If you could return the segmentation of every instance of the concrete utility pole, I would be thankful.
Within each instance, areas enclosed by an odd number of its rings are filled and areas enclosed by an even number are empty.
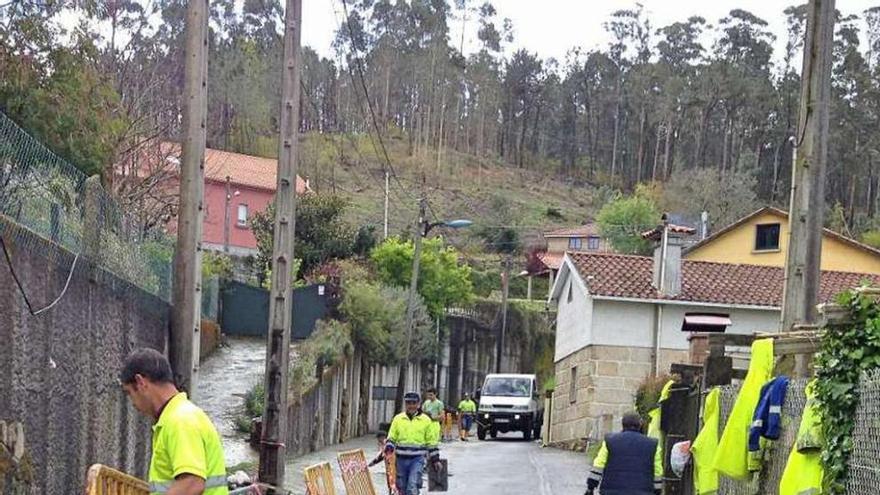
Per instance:
[[[232,197],[231,192],[231,177],[227,175],[225,186],[225,198],[224,221],[224,252],[229,253],[230,237],[230,206]]]
[[[385,170],[385,175],[384,203],[384,230],[383,239],[388,239],[388,229],[389,207],[389,194],[390,176],[389,171]]]
[[[508,307],[508,300],[511,262],[509,254],[503,261],[502,286],[502,318],[499,336],[497,341],[496,358],[496,373],[502,373],[502,363],[504,347],[504,342],[506,335]]]
[[[835,0],[811,0],[809,4],[802,78],[802,89],[798,125],[795,137],[796,161],[793,165],[789,221],[790,232],[785,272],[785,288],[782,315],[782,331],[791,331],[799,324],[815,324],[820,280],[821,248],[823,227],[824,197],[831,84],[832,54],[835,8]]]
[[[417,295],[418,280],[420,267],[420,258],[422,246],[422,238],[426,232],[426,211],[427,201],[423,197],[419,202],[419,213],[414,232],[414,250],[412,266],[411,281],[407,303],[406,326],[406,344],[404,358],[400,363],[395,401],[395,413],[402,412],[403,398],[405,391],[407,371],[410,359],[412,335],[415,313],[415,302]]]
[[[290,343],[292,319],[292,296],[291,271],[294,261],[294,244],[300,92],[300,48],[302,7],[301,0],[287,0],[286,5],[281,91],[279,153],[275,205],[274,242],[273,247],[268,344],[265,379],[266,398],[262,422],[259,468],[259,480],[273,487],[283,487],[285,475],[285,445],[287,434],[288,412],[288,386]],[[270,494],[280,493],[271,488]]]
[[[173,277],[172,335],[169,352],[172,366],[178,386],[193,396],[196,390],[199,359],[200,335],[201,285],[201,248],[207,103],[208,13],[208,0],[190,0],[187,5],[184,74],[184,89],[180,176],[180,198]]]

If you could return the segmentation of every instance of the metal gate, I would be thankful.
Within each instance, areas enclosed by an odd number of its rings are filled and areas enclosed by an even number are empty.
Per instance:
[[[222,290],[221,325],[224,334],[239,336],[265,336],[268,332],[269,302],[269,291],[235,281],[229,281]],[[293,289],[293,339],[304,339],[311,335],[317,321],[327,315],[329,308],[328,296],[325,291],[325,286],[320,284]]]

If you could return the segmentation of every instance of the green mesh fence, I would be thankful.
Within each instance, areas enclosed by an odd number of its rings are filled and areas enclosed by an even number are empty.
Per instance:
[[[99,186],[86,188],[86,175],[44,146],[0,112],[0,235],[9,249],[40,250],[57,265],[66,265],[71,269],[85,249],[85,224],[97,229],[95,260],[103,271],[165,300],[170,300],[172,243],[164,234],[146,229],[132,216],[123,211],[113,197]],[[94,198],[87,202],[87,188]]]

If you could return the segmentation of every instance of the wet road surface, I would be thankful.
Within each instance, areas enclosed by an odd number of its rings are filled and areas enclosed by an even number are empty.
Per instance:
[[[262,379],[265,365],[266,341],[262,338],[228,338],[225,345],[219,348],[200,365],[198,392],[195,401],[210,417],[221,436],[223,442],[227,465],[231,467],[244,462],[255,462],[259,459],[257,452],[252,450],[247,442],[247,435],[238,431],[234,423],[234,417],[243,410],[243,395],[257,382]]]

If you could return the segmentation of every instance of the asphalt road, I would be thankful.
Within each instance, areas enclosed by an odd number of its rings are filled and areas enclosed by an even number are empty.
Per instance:
[[[441,457],[448,459],[450,474],[448,495],[580,495],[584,493],[587,465],[585,454],[540,447],[540,442],[524,442],[518,432],[500,436],[495,440],[478,441],[475,437],[467,442],[455,441],[441,444]],[[301,475],[303,467],[323,461],[329,461],[333,467],[337,493],[342,493],[342,483],[335,460],[337,452],[354,449],[364,449],[369,459],[376,454],[377,448],[374,437],[363,437],[297,458],[288,463],[286,487],[296,494],[305,493]],[[371,469],[377,494],[386,495],[384,470],[381,464]],[[425,479],[422,495],[429,495]]]
[[[479,441],[474,438],[467,442],[454,442],[443,444],[441,452],[449,461],[451,474],[449,494],[476,495],[580,495],[584,493],[587,464],[586,456],[582,454],[540,447],[540,442],[524,442],[519,433],[500,434],[496,440]]]

